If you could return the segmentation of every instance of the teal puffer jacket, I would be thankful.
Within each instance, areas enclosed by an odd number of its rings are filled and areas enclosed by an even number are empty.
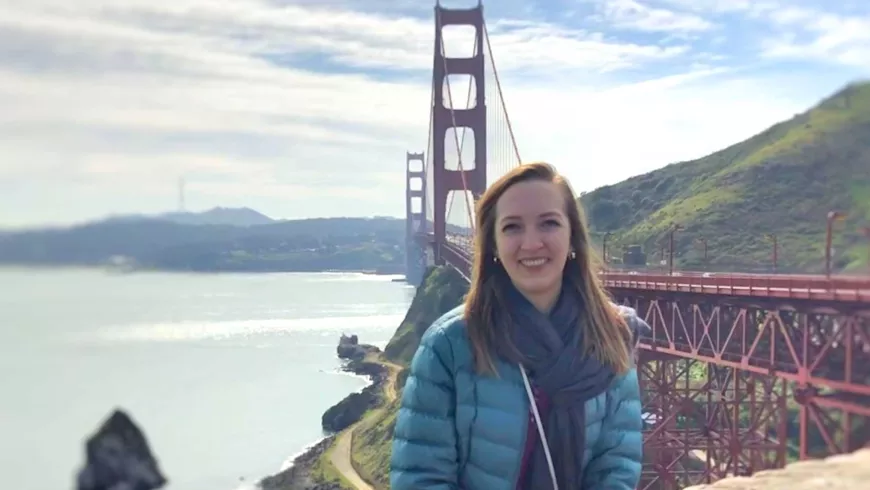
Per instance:
[[[396,422],[392,449],[390,482],[393,490],[516,490],[528,430],[530,405],[518,366],[500,361],[495,362],[501,377],[481,376],[475,372],[472,352],[462,317],[462,308],[458,307],[440,318],[425,333],[411,364]],[[586,403],[586,441],[583,490],[634,490],[640,478],[642,450],[642,417],[637,372],[633,369],[614,380],[609,390]],[[634,329],[649,328],[630,308],[620,307]]]

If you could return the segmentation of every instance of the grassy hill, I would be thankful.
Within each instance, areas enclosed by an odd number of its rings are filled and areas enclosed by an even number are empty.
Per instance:
[[[824,267],[826,216],[830,210],[846,211],[849,215],[845,222],[834,224],[835,269],[856,269],[867,261],[867,240],[859,232],[859,227],[870,224],[870,82],[850,84],[812,108],[749,139],[694,161],[676,163],[613,185],[600,188],[581,197],[596,236],[611,232],[609,250],[621,256],[621,248],[633,244],[642,245],[650,263],[659,257],[660,246],[674,223],[685,228],[675,234],[675,262],[677,267],[746,270],[770,267],[773,246],[764,234],[773,233],[778,238],[780,270],[821,271]],[[704,263],[700,238],[707,239],[708,263]]]
[[[386,347],[383,355],[388,362],[407,368],[419,344],[422,335],[432,322],[451,309],[459,305],[467,291],[468,285],[454,269],[447,267],[437,267],[429,269],[403,321]],[[400,397],[393,400],[388,400],[385,407],[362,422],[355,432],[352,444],[352,459],[357,472],[377,489],[389,489],[389,464],[395,420],[400,402]],[[400,394],[406,377],[404,369],[399,376],[396,389]]]

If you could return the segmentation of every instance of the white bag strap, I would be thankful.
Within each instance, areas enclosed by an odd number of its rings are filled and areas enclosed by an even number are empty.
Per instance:
[[[535,398],[526,372],[524,366],[519,365],[521,373],[537,427],[538,432],[540,436],[552,481],[554,490],[558,490],[558,484],[554,467],[547,439],[543,427]]]

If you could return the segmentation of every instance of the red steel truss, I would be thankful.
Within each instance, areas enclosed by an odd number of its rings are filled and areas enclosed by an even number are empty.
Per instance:
[[[847,302],[777,302],[772,300],[616,288],[611,290],[618,302],[633,307],[653,328],[651,336],[641,340],[639,367],[647,424],[643,489],[680,489],[690,485],[714,481],[728,475],[747,475],[762,469],[782,467],[788,459],[803,459],[852,451],[870,442],[870,305]]]

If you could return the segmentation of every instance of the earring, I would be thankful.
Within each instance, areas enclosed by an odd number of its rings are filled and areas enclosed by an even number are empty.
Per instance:
[[[497,256],[493,256],[493,261],[494,263],[498,263],[498,259],[499,260]]]
[[[570,259],[572,259],[572,260],[576,258],[576,252],[572,250],[570,253]]]

